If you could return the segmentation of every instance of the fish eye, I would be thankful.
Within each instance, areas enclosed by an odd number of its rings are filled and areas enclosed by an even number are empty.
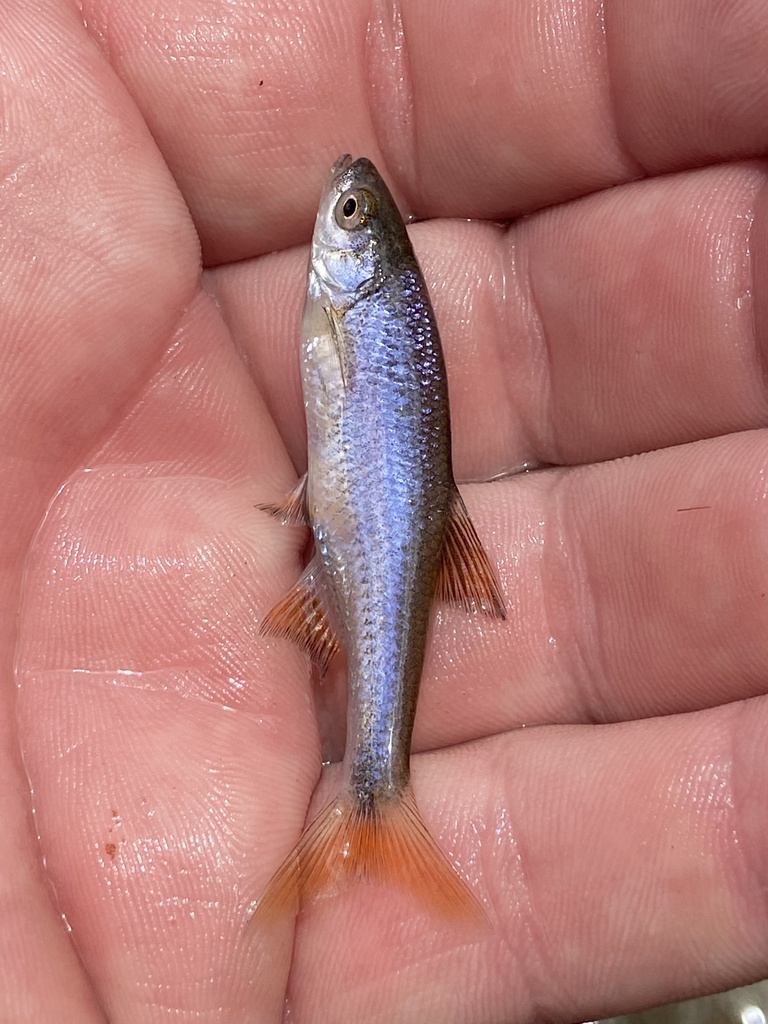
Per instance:
[[[337,202],[335,212],[336,223],[341,227],[348,230],[354,229],[363,225],[375,211],[375,204],[374,197],[366,191],[357,189],[344,192]]]

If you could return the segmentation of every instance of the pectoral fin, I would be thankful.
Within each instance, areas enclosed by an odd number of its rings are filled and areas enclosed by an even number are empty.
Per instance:
[[[310,526],[307,508],[307,472],[299,480],[297,484],[282,501],[275,503],[268,503],[256,504],[256,508],[265,512],[285,525],[295,525]]]
[[[437,598],[472,611],[480,611],[489,616],[501,619],[506,619],[505,603],[494,570],[472,523],[458,489],[454,489],[448,527],[443,544],[442,557],[437,589]]]
[[[340,313],[332,306],[323,306],[324,312],[328,321],[330,332],[336,355],[338,359],[340,374],[343,386],[346,388],[348,384],[348,370],[344,346],[343,331]]]
[[[270,610],[261,623],[260,630],[262,635],[289,639],[303,649],[318,666],[321,673],[325,672],[332,658],[338,653],[339,645],[336,634],[331,624],[327,610],[327,599],[323,596],[322,570],[318,561],[314,558],[309,564],[300,579],[276,605]]]

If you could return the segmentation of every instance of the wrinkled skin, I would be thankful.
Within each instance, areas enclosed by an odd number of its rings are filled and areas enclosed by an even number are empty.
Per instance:
[[[0,722],[0,1018],[21,1022],[408,1022],[574,1021],[742,983],[768,974],[766,762],[768,627],[766,316],[766,169],[768,8],[761,0],[497,3],[234,2],[9,0],[3,5],[0,359],[0,639],[3,707]],[[391,891],[360,887],[314,905],[270,935],[243,932],[249,905],[334,782],[332,765],[314,797],[322,751],[335,758],[342,744],[342,668],[329,676],[316,702],[306,659],[287,644],[258,637],[258,618],[298,575],[303,538],[253,510],[290,488],[305,459],[297,352],[306,255],[320,185],[339,151],[371,156],[415,217],[414,239],[441,323],[450,379],[457,479],[484,479],[536,458],[553,469],[464,489],[471,514],[497,565],[512,614],[501,624],[438,612],[415,731],[414,785],[426,820],[489,911],[487,932],[465,935]]]

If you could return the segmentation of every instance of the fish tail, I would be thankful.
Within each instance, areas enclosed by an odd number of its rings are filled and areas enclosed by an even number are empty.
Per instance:
[[[290,913],[296,914],[301,899],[309,900],[326,890],[332,890],[349,880],[370,880],[392,884],[456,922],[479,924],[488,921],[483,908],[429,833],[419,813],[411,789],[400,795],[363,805],[350,795],[342,796],[329,805],[313,820],[271,880],[251,919],[251,924],[268,924]]]

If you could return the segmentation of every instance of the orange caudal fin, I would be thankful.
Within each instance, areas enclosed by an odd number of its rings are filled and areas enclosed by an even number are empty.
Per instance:
[[[475,529],[459,491],[454,487],[450,516],[443,545],[437,592],[438,599],[458,605],[470,611],[478,611],[495,618],[506,619],[506,610],[503,596],[492,565]]]
[[[486,921],[485,911],[426,829],[409,789],[402,796],[381,801],[371,806],[361,805],[348,796],[341,797],[328,806],[308,827],[270,882],[251,919],[252,924],[267,924],[297,911],[301,900],[311,899],[325,890],[334,889],[346,881],[361,879],[393,884],[444,916],[458,922],[479,924]]]

